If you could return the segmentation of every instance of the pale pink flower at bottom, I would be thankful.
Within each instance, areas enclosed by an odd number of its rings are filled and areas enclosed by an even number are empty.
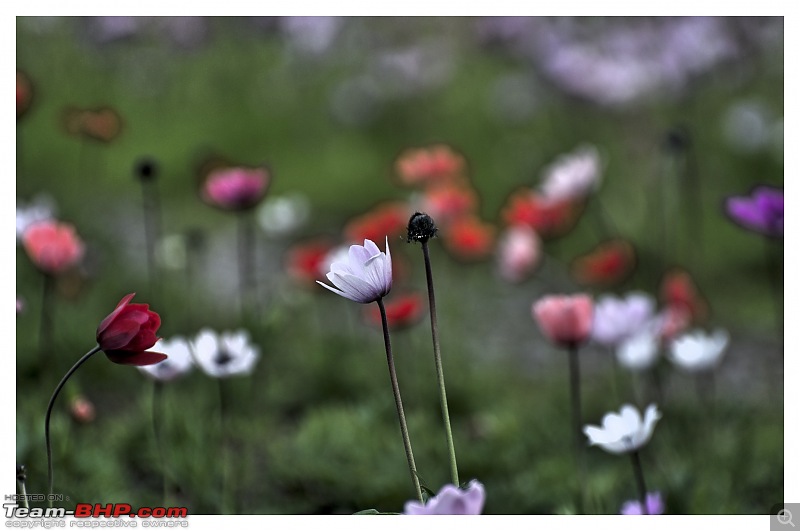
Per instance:
[[[433,497],[424,504],[417,501],[408,501],[405,505],[404,514],[409,515],[478,515],[482,512],[485,500],[485,490],[483,485],[476,480],[472,480],[463,490],[451,484],[446,485]]]

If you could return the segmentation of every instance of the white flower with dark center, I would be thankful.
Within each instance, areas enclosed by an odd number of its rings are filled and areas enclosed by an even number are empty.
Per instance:
[[[728,333],[724,330],[718,329],[711,335],[698,330],[679,336],[670,343],[669,357],[672,362],[684,370],[692,372],[707,370],[716,366],[719,362],[729,341]]]
[[[386,252],[381,252],[375,243],[370,240],[366,239],[363,246],[359,245],[350,246],[346,260],[336,261],[331,264],[330,271],[326,276],[335,287],[330,286],[318,281],[320,285],[333,292],[356,302],[363,303],[375,302],[388,294],[392,286],[392,267],[391,258],[387,236],[386,243]]]
[[[191,353],[189,342],[182,337],[178,336],[168,340],[163,339],[158,342],[157,347],[158,351],[167,355],[167,358],[160,362],[155,364],[136,367],[143,373],[157,380],[164,381],[171,381],[189,372],[194,365],[194,362]]]
[[[195,361],[206,374],[213,377],[222,378],[238,375],[246,375],[251,373],[259,357],[259,351],[258,347],[250,343],[248,332],[242,329],[235,331],[226,331],[219,334],[207,328],[200,331],[192,343],[192,349]]]
[[[618,454],[636,451],[650,440],[656,422],[662,417],[655,404],[649,405],[645,412],[644,421],[637,409],[629,404],[624,404],[619,413],[614,412],[608,413],[603,417],[602,427],[590,425],[584,426],[584,433],[589,439],[590,444],[600,446],[605,450],[611,453]]]

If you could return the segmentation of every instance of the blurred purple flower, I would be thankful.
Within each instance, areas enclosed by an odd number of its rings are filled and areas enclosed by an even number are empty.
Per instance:
[[[665,506],[660,492],[653,492],[651,493],[647,493],[646,500],[647,515],[659,515],[664,514]],[[638,500],[629,500],[623,504],[620,510],[620,514],[625,515],[641,515],[645,513],[642,510],[642,503]]]
[[[755,188],[749,196],[743,196],[731,197],[726,200],[725,209],[730,218],[738,224],[747,229],[770,237],[783,238],[784,212],[784,192],[780,189],[762,185]]]
[[[451,484],[445,485],[435,496],[427,500],[424,505],[417,501],[408,501],[405,505],[404,514],[409,515],[478,515],[482,512],[485,500],[485,489],[481,483],[474,479],[463,490]]]
[[[653,319],[655,303],[652,297],[644,293],[636,292],[631,292],[624,298],[608,295],[600,297],[595,306],[594,321],[591,336],[595,342],[608,346],[615,346],[638,332]]]

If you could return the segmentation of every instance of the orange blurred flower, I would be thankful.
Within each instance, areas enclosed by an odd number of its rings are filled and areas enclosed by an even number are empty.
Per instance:
[[[445,144],[437,144],[427,147],[406,149],[395,161],[395,171],[402,184],[411,186],[418,185],[429,185],[449,181],[462,175],[466,165],[464,157]]]
[[[630,243],[624,240],[611,240],[597,245],[592,251],[573,260],[571,269],[574,277],[578,283],[586,285],[607,286],[618,284],[628,278],[635,268],[636,261],[634,248]]]
[[[93,109],[81,109],[70,107],[64,113],[64,124],[68,133],[75,136],[81,136],[106,143],[113,141],[121,132],[122,128],[122,120],[120,116],[113,108],[107,107],[101,107]]]

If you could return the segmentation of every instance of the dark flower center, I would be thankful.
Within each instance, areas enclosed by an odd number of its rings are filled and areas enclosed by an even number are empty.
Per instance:
[[[411,217],[408,224],[407,231],[408,233],[407,242],[417,241],[421,243],[427,242],[430,238],[435,237],[438,230],[432,218],[428,215],[424,213],[416,212]]]
[[[220,349],[217,353],[214,358],[214,362],[219,366],[223,366],[231,362],[234,358],[228,351],[224,349]]]

